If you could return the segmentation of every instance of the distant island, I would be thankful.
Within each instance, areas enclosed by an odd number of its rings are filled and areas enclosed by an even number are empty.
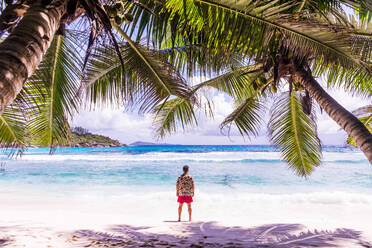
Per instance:
[[[174,146],[178,144],[173,144],[161,143],[145,142],[141,141],[138,141],[131,143],[130,146]]]
[[[79,127],[72,128],[70,144],[67,146],[74,147],[115,147],[128,146],[127,144],[123,144],[117,140],[112,139],[106,136],[91,133],[87,130],[83,128]]]
[[[75,127],[71,129],[70,137],[67,144],[57,145],[57,147],[117,147],[128,146],[128,145],[122,143],[117,140],[112,139],[106,136],[91,133],[88,130],[81,127]],[[31,147],[41,147],[31,138],[33,137],[29,137],[27,143]]]

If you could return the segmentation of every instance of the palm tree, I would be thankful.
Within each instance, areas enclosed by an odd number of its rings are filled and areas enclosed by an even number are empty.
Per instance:
[[[317,137],[312,109],[312,99],[351,136],[355,139],[358,145],[372,164],[372,135],[359,120],[329,96],[316,80],[314,76],[325,74],[328,78],[329,85],[339,85],[348,90],[370,95],[372,78],[370,25],[363,23],[368,18],[361,18],[362,25],[357,24],[351,25],[342,13],[330,18],[311,15],[297,16],[297,19],[283,15],[280,19],[273,18],[279,14],[267,6],[248,6],[239,4],[211,1],[188,1],[185,9],[185,4],[175,0],[167,6],[174,9],[178,18],[178,30],[189,30],[186,34],[189,41],[197,40],[200,45],[203,41],[206,48],[213,51],[223,50],[226,56],[239,54],[250,58],[255,64],[255,68],[249,72],[243,72],[247,67],[234,68],[224,75],[208,81],[197,87],[212,86],[231,94],[239,107],[222,123],[222,127],[234,122],[242,134],[256,134],[259,123],[262,95],[270,84],[274,89],[284,82],[288,84],[290,90],[275,102],[269,125],[272,142],[280,147],[284,159],[301,175],[308,175],[313,167],[320,164],[320,143]],[[178,118],[182,125],[190,121],[191,107],[178,100],[171,100],[165,105],[167,108],[159,112],[157,119],[160,134],[174,130]],[[236,83],[247,79],[246,74],[254,74],[249,83]],[[290,8],[294,6],[282,5],[281,8]],[[245,88],[231,91],[232,87]],[[257,7],[261,7],[262,11],[257,14]],[[253,29],[246,28],[258,23]],[[251,90],[247,85],[256,85]],[[197,16],[189,13],[201,13]],[[248,91],[245,95],[240,91]],[[301,4],[302,9],[307,7]]]
[[[23,149],[31,139],[37,145],[54,147],[59,145],[68,143],[69,133],[69,126],[68,121],[72,114],[78,110],[79,101],[76,97],[76,93],[79,87],[79,80],[81,73],[82,59],[77,55],[76,44],[77,42],[71,34],[64,37],[58,35],[51,43],[50,47],[36,71],[29,79],[24,86],[14,102],[10,106],[6,108],[0,119],[0,142],[3,146]]]
[[[117,101],[121,103],[137,103],[142,111],[146,111],[168,98],[172,94],[188,101],[192,102],[191,89],[177,71],[163,58],[145,47],[138,44],[128,45],[120,42],[120,52],[126,62],[124,69],[113,46],[95,48],[94,54],[87,65],[87,72],[81,86],[83,60],[77,49],[80,43],[79,35],[69,31],[65,36],[56,36],[38,68],[26,83],[21,92],[17,97],[15,102],[6,108],[0,119],[0,143],[7,148],[20,148],[20,152],[30,139],[35,145],[50,146],[52,152],[56,146],[69,144],[69,121],[81,106],[81,101],[78,95],[80,90],[84,90],[87,95],[88,105],[99,106],[95,101],[95,94],[105,94],[110,103]],[[94,67],[110,64],[112,60],[117,61],[120,66],[112,71],[96,71]],[[111,81],[115,82],[115,80],[121,80],[123,88],[119,89],[110,86]],[[107,88],[102,88],[100,84],[102,80],[108,83]],[[105,54],[104,58],[100,53]],[[108,52],[110,56],[106,57]]]
[[[281,148],[283,157],[299,175],[308,175],[321,161],[320,143],[316,133],[315,116],[312,106],[313,98],[339,124],[350,134],[357,138],[363,152],[371,159],[371,135],[357,119],[329,96],[313,77],[324,74],[328,77],[328,85],[342,85],[346,90],[367,94],[371,94],[370,39],[367,27],[357,25],[344,16],[339,6],[333,6],[327,11],[331,16],[325,14],[319,6],[314,5],[322,16],[312,14],[311,9],[315,1],[309,1],[309,5],[283,4],[274,6],[266,2],[256,2],[248,6],[231,3],[227,5],[209,1],[182,1],[173,0],[167,2],[168,13],[167,20],[171,20],[170,37],[158,30],[167,30],[162,22],[155,19],[141,28],[152,30],[160,48],[159,52],[165,53],[172,64],[185,73],[199,73],[205,70],[221,75],[193,88],[195,93],[205,86],[211,86],[223,91],[232,96],[238,107],[222,124],[221,128],[235,123],[242,134],[256,134],[259,125],[263,99],[287,83],[289,91],[277,99],[272,110],[272,117],[269,123],[272,142]],[[178,124],[183,127],[197,122],[194,111],[194,106],[186,99],[173,98],[161,103],[155,109],[157,129],[160,135],[177,130]],[[92,66],[93,71],[102,71],[101,78],[107,73],[112,76],[120,66],[118,60],[108,63],[100,63],[100,67]],[[123,86],[120,81],[95,80],[91,85],[102,88],[101,93],[114,88],[119,89]],[[95,99],[108,99],[107,94],[94,94]],[[291,13],[299,8],[305,11],[305,15]],[[133,15],[141,16],[144,12],[138,12]],[[100,57],[110,56],[101,54]]]
[[[355,28],[343,15],[339,4],[344,1],[303,1],[303,4],[260,1],[223,4],[211,1],[184,1],[170,0],[165,3],[166,9],[152,1],[145,1],[141,4],[128,2],[120,5],[109,2],[104,11],[100,3],[93,5],[89,0],[77,1],[85,10],[95,27],[91,33],[86,54],[93,56],[83,58],[84,77],[82,91],[86,88],[89,101],[94,103],[121,102],[141,103],[141,111],[155,110],[159,117],[168,110],[167,118],[176,121],[176,117],[181,119],[181,125],[186,125],[193,122],[193,98],[188,86],[180,74],[185,72],[189,74],[209,72],[222,75],[195,88],[194,93],[204,86],[212,86],[224,91],[233,96],[240,108],[224,121],[224,126],[232,122],[236,123],[242,133],[255,133],[254,125],[260,117],[254,110],[261,108],[257,101],[264,96],[266,86],[277,88],[282,78],[288,82],[290,90],[288,94],[287,102],[291,103],[291,111],[286,112],[292,122],[292,130],[283,130],[283,134],[294,131],[305,140],[296,140],[296,145],[288,148],[282,135],[276,135],[275,122],[273,118],[273,142],[281,146],[285,159],[302,174],[307,174],[311,171],[310,167],[319,164],[319,141],[314,137],[315,130],[313,125],[303,126],[311,121],[305,118],[311,117],[312,110],[301,111],[299,90],[309,82],[309,67],[318,73],[328,73],[329,82],[343,82],[347,89],[370,92],[370,52],[368,46],[370,39],[369,33]],[[124,40],[125,44],[104,45],[94,48],[92,44],[103,27],[109,34],[113,25]],[[318,102],[329,97],[319,93],[319,87],[314,89],[308,85],[302,101],[310,105],[310,93]],[[18,27],[27,26],[23,21],[29,10],[2,44],[13,36],[16,41],[22,30],[15,32]],[[168,126],[159,127],[159,132],[175,129],[171,121]],[[145,32],[149,34],[148,44],[141,44],[140,40]],[[357,7],[365,1],[345,1]],[[123,20],[130,21],[133,15],[133,24],[119,25]],[[122,64],[122,58],[114,56],[119,50],[126,63]],[[366,142],[367,146],[362,147],[367,154],[371,142]],[[77,11],[67,16],[73,21]],[[27,57],[32,58],[37,53],[40,58],[44,50]],[[123,7],[123,14],[117,15],[117,10]],[[363,131],[363,127],[351,128],[351,130]],[[365,40],[351,40],[356,37],[365,37]],[[363,14],[364,20],[370,15],[368,11]],[[27,79],[29,75],[24,74],[22,80]],[[4,107],[12,101],[4,101]],[[116,41],[117,36],[112,35],[112,39]],[[310,86],[317,85],[312,80]],[[16,95],[17,91],[12,91],[12,96]],[[53,139],[49,139],[49,144],[53,144]],[[63,11],[62,5],[56,5]],[[340,120],[345,121],[346,114]],[[172,95],[179,97],[173,100]],[[107,22],[109,15],[112,19]],[[242,118],[233,118],[234,115]]]
[[[103,31],[109,34],[121,61],[123,63],[115,37],[112,31],[111,17],[122,22],[121,14],[127,22],[133,19],[130,14],[120,13],[125,9],[135,14],[134,21],[140,23],[137,32],[137,40],[142,35],[146,25],[156,19],[148,17],[154,12],[161,13],[156,9],[162,9],[158,1],[129,1],[117,2],[109,0],[105,1],[85,0],[49,0],[45,1],[27,0],[20,0],[15,3],[10,0],[5,3],[6,8],[2,10],[0,18],[0,34],[10,33],[0,45],[0,61],[1,65],[0,72],[0,114],[14,100],[27,80],[37,68],[48,49],[56,33],[64,34],[66,25],[86,17],[90,20],[90,33],[84,63],[85,64],[96,40]],[[267,12],[272,12],[271,17],[275,14],[285,13],[285,10],[293,8],[293,4],[288,4],[279,9],[276,1],[270,4],[265,1],[247,1],[246,6],[251,5],[250,9],[256,9],[260,12],[260,7],[268,7]],[[168,18],[172,18],[171,25],[172,34],[177,31],[173,14],[163,14],[160,22],[155,23],[159,31],[152,32],[155,39],[160,37],[167,28]],[[298,11],[305,10],[307,5],[312,7],[306,10],[312,9],[320,10],[344,2],[342,1],[304,1],[299,7]],[[167,1],[163,3],[177,12],[181,6],[188,7],[190,1]],[[270,22],[270,18],[262,17],[254,20],[260,22]],[[219,8],[224,6],[205,1],[200,1],[200,4],[215,5]],[[187,23],[188,14],[197,14],[193,11],[186,14],[184,22]],[[354,4],[365,1],[359,0],[345,2]],[[190,34],[192,30],[180,29]],[[363,7],[370,8],[367,1]],[[102,6],[106,3],[106,9]],[[132,27],[132,34],[135,29]],[[80,24],[85,27],[88,25]]]
[[[26,82],[31,76],[39,65],[54,39],[55,34],[64,35],[66,24],[76,23],[76,25],[80,30],[85,29],[89,26],[90,32],[88,39],[85,58],[85,63],[93,47],[96,40],[104,33],[108,34],[115,47],[118,56],[123,63],[112,27],[108,12],[104,9],[103,2],[106,2],[118,9],[122,7],[116,5],[114,1],[109,0],[105,1],[99,0],[48,0],[44,1],[36,0],[19,0],[16,2],[9,0],[2,3],[1,7],[6,7],[1,11],[0,20],[0,36],[7,32],[9,34],[0,44],[0,114],[9,106],[17,96]],[[130,5],[142,5],[135,1]],[[88,25],[86,19],[90,22]]]
[[[130,102],[133,95],[141,95],[144,109],[149,108],[173,94],[177,96],[186,98],[191,96],[190,88],[179,74],[169,66],[167,62],[156,56],[142,46],[132,43],[129,47],[123,44],[119,45],[111,31],[112,25],[117,14],[112,15],[112,11],[105,10],[101,2],[87,0],[77,1],[72,1],[35,2],[10,4],[2,11],[0,32],[8,31],[10,33],[0,44],[0,60],[3,59],[1,70],[4,80],[4,86],[0,90],[0,97],[4,98],[0,112],[4,111],[0,119],[0,143],[2,147],[23,148],[32,136],[37,145],[54,147],[60,145],[67,144],[69,139],[69,121],[74,113],[78,110],[81,104],[78,91],[83,89],[80,84],[83,78],[87,59],[93,49],[95,40],[103,29],[112,34],[113,46],[112,55],[123,65],[122,55],[127,61],[135,61],[128,63],[116,73],[126,76],[127,91],[123,96],[126,102]],[[92,29],[88,38],[85,31],[86,24],[82,23],[76,24],[81,30],[70,31],[64,29],[64,23],[75,21],[77,13],[84,14],[78,21],[82,22],[87,16],[92,22]],[[90,84],[91,76],[95,73],[91,71],[84,77],[83,86]],[[114,4],[110,7],[117,11],[118,7]],[[62,11],[67,11],[60,20]],[[112,99],[117,99],[119,95],[114,95]],[[26,11],[18,13],[21,8]],[[70,8],[76,7],[73,13]],[[22,72],[27,68],[27,73]],[[57,28],[59,33],[55,35]],[[26,35],[20,35],[26,31]],[[86,47],[85,51],[81,47]]]

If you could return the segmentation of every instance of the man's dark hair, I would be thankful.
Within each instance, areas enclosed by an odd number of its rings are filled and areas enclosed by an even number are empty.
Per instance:
[[[183,175],[184,175],[189,171],[189,167],[190,166],[186,165],[184,166],[183,167],[183,173],[184,171]]]

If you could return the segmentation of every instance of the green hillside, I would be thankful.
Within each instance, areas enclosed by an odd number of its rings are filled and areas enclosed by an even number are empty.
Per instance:
[[[57,145],[57,147],[114,147],[127,146],[126,144],[122,144],[117,140],[112,139],[106,136],[91,133],[88,130],[81,127],[76,127],[71,129],[70,137],[69,141],[62,145]],[[26,144],[29,144],[29,146],[34,147],[38,147],[40,146],[34,138],[30,136],[28,136],[26,140]]]
[[[107,146],[111,147],[128,146],[125,144],[123,144],[118,141],[102,135],[94,134],[91,133],[86,130],[85,129],[82,133],[79,128],[73,128],[72,130],[70,144],[67,144],[67,146],[76,147],[103,147]]]

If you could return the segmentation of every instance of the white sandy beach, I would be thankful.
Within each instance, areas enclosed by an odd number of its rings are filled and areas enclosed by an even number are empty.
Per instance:
[[[310,247],[372,247],[372,220],[370,214],[372,210],[372,200],[368,195],[334,192],[282,195],[274,195],[251,193],[228,194],[223,197],[198,191],[193,205],[194,211],[192,222],[176,222],[177,203],[173,192],[167,192],[135,194],[117,192],[116,196],[85,191],[70,195],[21,191],[3,188],[0,192],[1,205],[0,210],[0,247],[147,247]],[[185,207],[183,218],[187,217]]]

